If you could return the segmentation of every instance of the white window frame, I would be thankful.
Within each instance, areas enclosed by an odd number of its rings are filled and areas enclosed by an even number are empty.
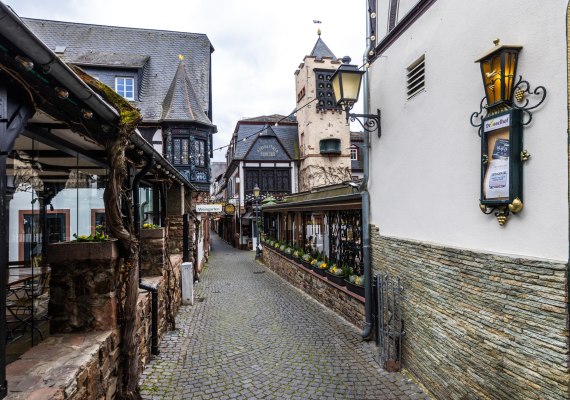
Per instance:
[[[351,161],[358,161],[358,147],[354,145],[353,145],[350,147]]]
[[[134,100],[135,89],[134,84],[134,77],[118,76],[116,77],[115,78],[115,91],[120,95],[126,99],[129,100]],[[126,83],[129,79],[132,83],[132,97],[128,97],[124,95],[127,93],[125,89],[124,93],[120,93],[118,89],[119,84],[119,80],[124,80],[123,85],[126,89]]]

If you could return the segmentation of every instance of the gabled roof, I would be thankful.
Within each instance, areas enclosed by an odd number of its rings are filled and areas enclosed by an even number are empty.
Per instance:
[[[296,125],[279,125],[269,127],[267,124],[261,123],[259,124],[240,124],[235,138],[236,147],[233,160],[243,160],[259,137],[263,138],[265,134],[268,138],[273,138],[278,141],[290,159],[295,160],[299,158],[298,139],[298,129]],[[270,129],[272,133],[268,134],[264,133],[266,129]]]
[[[317,59],[330,58],[334,60],[338,59],[336,57],[324,42],[319,35],[319,37],[313,49],[310,54],[310,56],[314,57]]]
[[[192,121],[210,126],[213,125],[202,108],[194,90],[192,82],[187,74],[184,62],[180,60],[177,70],[162,104],[163,110],[160,120],[181,121]]]
[[[99,65],[94,63],[102,61],[102,54],[124,54],[125,58],[111,60],[112,64],[106,66],[119,67],[113,63],[131,64],[123,67],[136,67],[143,62],[145,55],[149,57],[142,69],[142,83],[138,101],[132,103],[140,109],[145,121],[159,121],[163,112],[162,105],[179,66],[179,55],[184,56],[187,73],[191,80],[200,110],[210,110],[210,106],[211,54],[213,48],[206,34],[109,26],[23,18],[25,25],[53,51],[57,47],[65,47],[65,51],[59,55],[64,61],[84,65],[90,60],[92,66]]]

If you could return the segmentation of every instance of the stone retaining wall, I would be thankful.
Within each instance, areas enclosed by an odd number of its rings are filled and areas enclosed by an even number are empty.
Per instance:
[[[119,336],[119,330],[112,330],[77,334],[57,334],[51,336],[25,353],[16,361],[7,365],[8,395],[5,399],[14,400],[32,399],[53,400],[70,400],[89,399],[110,400],[116,398],[118,380]]]
[[[402,307],[406,334],[403,344],[403,365],[439,399],[569,399],[569,356],[567,290],[567,264],[518,258],[482,253],[419,242],[380,236],[377,229],[373,227],[371,236],[374,273],[384,272],[401,277],[403,286]]]
[[[176,315],[182,302],[181,283],[180,284],[182,258],[179,254],[170,257],[172,268],[169,290],[167,292],[167,269],[163,267],[162,276],[145,277],[140,280],[143,284],[154,288],[158,288],[158,300],[159,304],[158,317],[158,342],[160,343],[165,333],[173,328],[169,322],[167,316],[167,305],[170,300],[172,311]],[[140,289],[137,307],[140,320],[140,324],[138,329],[139,345],[139,353],[141,356],[141,371],[147,365],[150,360],[151,355],[152,325],[152,301],[151,292]]]
[[[278,253],[268,246],[263,246],[263,261],[268,268],[275,272],[294,286],[300,289],[330,309],[358,327],[362,329],[364,325],[364,298],[348,291],[345,287],[337,285],[326,278],[319,275],[312,271],[306,269],[302,266],[294,261]]]

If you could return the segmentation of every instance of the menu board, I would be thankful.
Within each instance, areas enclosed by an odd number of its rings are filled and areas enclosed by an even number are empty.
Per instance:
[[[509,157],[510,151],[509,128],[507,127],[487,133],[487,160],[483,183],[483,194],[485,200],[509,200],[510,178]]]

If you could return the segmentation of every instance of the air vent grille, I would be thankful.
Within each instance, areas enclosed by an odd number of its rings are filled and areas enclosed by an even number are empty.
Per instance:
[[[407,68],[407,99],[410,99],[420,93],[425,91],[425,57],[423,54],[420,58]]]

